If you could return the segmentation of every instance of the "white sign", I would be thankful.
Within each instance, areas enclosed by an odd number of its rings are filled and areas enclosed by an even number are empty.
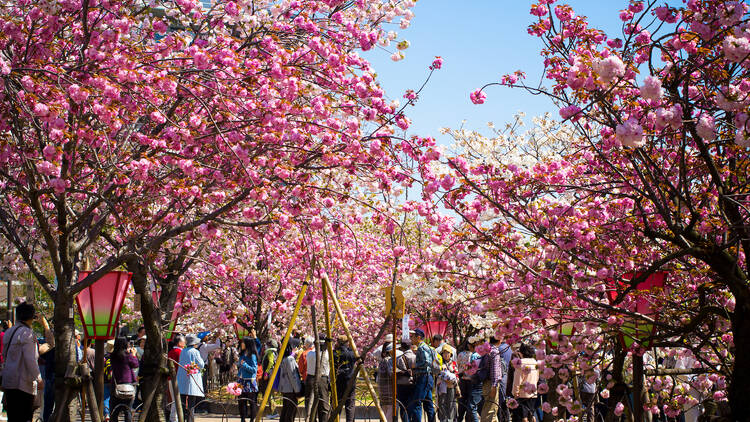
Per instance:
[[[402,341],[409,341],[410,337],[409,332],[409,315],[405,314],[402,320]]]

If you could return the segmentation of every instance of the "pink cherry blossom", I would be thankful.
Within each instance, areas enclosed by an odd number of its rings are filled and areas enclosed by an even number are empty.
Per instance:
[[[616,126],[616,132],[617,138],[623,146],[632,147],[642,147],[645,143],[645,139],[642,126],[639,124],[638,120],[634,118],[630,118],[622,124]]]
[[[470,96],[472,103],[477,104],[483,104],[486,98],[486,94],[483,93],[482,90],[476,90],[471,93]]]
[[[581,110],[581,108],[574,104],[560,109],[559,114],[564,119],[570,119],[577,120],[581,116],[578,114]]]
[[[431,70],[440,69],[442,66],[443,60],[440,56],[436,56],[432,63],[430,67]]]
[[[609,57],[599,60],[594,64],[594,68],[600,79],[603,83],[608,84],[625,75],[626,67],[622,60],[616,55],[610,55]]]
[[[663,95],[663,90],[660,79],[654,76],[650,75],[644,79],[643,85],[640,89],[641,96],[647,99],[654,100],[659,100]]]
[[[699,117],[696,127],[696,131],[700,137],[707,141],[710,141],[716,139],[716,135],[714,121],[712,117],[704,114]]]

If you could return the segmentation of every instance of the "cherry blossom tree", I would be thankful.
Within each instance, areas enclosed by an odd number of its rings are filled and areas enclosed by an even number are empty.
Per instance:
[[[274,217],[282,225],[290,213],[310,201],[311,187],[332,184],[332,172],[366,176],[385,186],[402,172],[389,136],[392,122],[404,128],[409,123],[383,96],[369,64],[356,53],[392,38],[382,26],[399,19],[401,27],[408,27],[413,1],[350,3],[336,1],[228,2],[205,8],[197,1],[118,2],[87,0],[80,2],[7,2],[0,13],[0,76],[3,82],[0,89],[0,184],[3,190],[0,209],[0,230],[55,302],[55,330],[59,379],[74,362],[72,305],[75,294],[108,271],[127,265],[145,274],[163,246],[178,251],[199,239],[220,238],[222,217],[250,225],[267,218],[266,204],[277,203],[282,198],[296,198]],[[83,257],[90,257],[96,265],[92,274],[80,281],[78,274]],[[56,280],[39,264],[48,259]],[[144,304],[151,305],[150,295],[142,294]],[[365,133],[361,127],[371,124],[373,131]],[[41,245],[42,255],[31,246]]]
[[[606,318],[607,330],[623,325],[623,317],[657,325],[656,344],[689,349],[701,368],[717,372],[705,380],[715,399],[724,400],[724,374],[733,419],[743,419],[748,412],[749,373],[750,303],[748,294],[747,225],[745,166],[747,159],[747,6],[743,1],[690,1],[678,8],[652,2],[632,1],[620,13],[624,33],[615,37],[591,26],[569,6],[543,0],[530,8],[535,21],[528,32],[543,39],[544,75],[552,87],[526,85],[521,71],[504,76],[498,83],[549,96],[559,107],[568,132],[563,152],[525,165],[488,159],[473,161],[462,155],[444,160],[459,180],[446,201],[462,214],[486,248],[513,267],[526,270],[514,273],[514,283],[520,293],[534,297],[537,290],[549,302],[564,304],[568,312],[589,309]],[[633,311],[640,296],[635,286],[655,271],[669,271],[669,283],[662,293],[647,294],[660,318]],[[604,295],[612,279],[620,279],[628,288],[610,305]],[[474,103],[483,103],[487,96],[482,89],[471,94]],[[676,411],[674,403],[664,403],[663,408],[648,407],[652,411]],[[486,213],[498,216],[492,223],[477,224]],[[629,271],[641,274],[628,280],[620,278]]]
[[[520,118],[501,129],[493,129],[491,137],[467,130],[445,131],[456,140],[455,148],[460,154],[446,157],[442,164],[433,163],[423,171],[441,202],[460,216],[463,222],[458,231],[459,247],[451,247],[443,271],[464,273],[475,289],[486,294],[475,299],[473,325],[487,328],[511,342],[532,341],[548,352],[538,355],[545,385],[539,389],[550,391],[546,405],[548,416],[559,415],[563,406],[572,414],[580,413],[580,405],[568,391],[555,391],[561,380],[570,378],[570,368],[607,367],[613,374],[613,383],[631,380],[631,376],[622,372],[632,364],[628,352],[635,355],[647,351],[636,344],[631,350],[623,350],[617,340],[620,327],[634,317],[656,325],[656,335],[648,341],[691,363],[690,371],[715,373],[708,386],[702,374],[692,386],[707,395],[723,393],[723,376],[731,376],[731,339],[721,330],[730,328],[727,315],[708,318],[696,327],[693,321],[700,316],[702,306],[725,306],[728,296],[709,296],[710,304],[703,304],[699,294],[687,286],[710,282],[707,272],[691,259],[676,260],[663,268],[670,271],[668,290],[649,297],[660,316],[637,314],[635,306],[640,296],[636,291],[621,295],[613,307],[606,295],[613,280],[661,257],[663,250],[652,245],[633,227],[638,220],[629,215],[632,207],[624,207],[608,191],[594,196],[596,183],[587,167],[581,165],[581,138],[571,125],[561,125],[546,118],[535,119],[532,127],[524,131]],[[687,394],[691,384],[674,381],[671,390],[660,389],[658,394],[644,400],[649,410],[671,414],[696,405],[696,399]],[[578,179],[587,184],[584,192],[574,190]],[[649,378],[660,386],[668,378]],[[652,366],[652,374],[662,371]]]

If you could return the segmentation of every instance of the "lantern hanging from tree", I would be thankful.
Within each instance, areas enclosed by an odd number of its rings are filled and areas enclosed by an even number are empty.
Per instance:
[[[120,314],[131,279],[132,273],[124,271],[114,271],[106,274],[101,278],[81,291],[76,297],[80,318],[83,325],[85,337],[90,339],[105,340],[115,338],[117,331]],[[92,272],[88,271],[79,271],[79,281],[84,279]]]
[[[425,333],[428,339],[431,339],[434,334],[440,334],[444,339],[449,324],[448,321],[430,321],[425,324],[426,325],[422,328]]]
[[[656,272],[651,274],[642,282],[636,285],[635,312],[647,316],[652,316],[656,314],[656,310],[651,301],[652,294],[664,288],[667,276],[667,272]],[[625,348],[629,348],[636,342],[645,348],[649,348],[656,330],[656,326],[651,323],[634,319],[629,319],[620,327],[619,340]],[[607,293],[610,303],[614,303],[619,293],[625,290],[630,285],[627,282],[638,277],[643,273],[626,273],[622,277],[626,282],[619,281],[610,280],[610,287]]]
[[[549,343],[552,347],[558,347],[558,340],[564,337],[569,337],[575,334],[576,330],[575,324],[571,321],[563,322],[562,319],[558,321],[557,319],[546,319],[545,322],[548,328],[553,329],[557,332],[557,338],[550,338]]]
[[[180,316],[183,314],[182,305],[178,311],[177,305],[182,303],[185,295],[184,291],[178,291],[175,303],[175,306],[171,313],[169,317],[169,323],[164,332],[164,336],[167,341],[171,341],[172,338],[176,330],[176,325]],[[159,305],[160,295],[161,291],[153,290],[152,295],[153,299],[158,308]]]
[[[234,327],[236,334],[239,339],[241,339],[249,335],[249,330],[243,325],[238,322],[234,322]]]

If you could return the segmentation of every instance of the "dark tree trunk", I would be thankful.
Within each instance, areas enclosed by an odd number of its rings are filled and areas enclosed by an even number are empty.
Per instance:
[[[158,303],[154,302],[151,292],[148,286],[147,279],[146,267],[138,263],[130,262],[128,266],[129,271],[133,272],[133,284],[135,291],[141,297],[141,312],[147,337],[143,355],[139,370],[141,397],[145,398],[154,393],[154,397],[148,410],[146,422],[165,422],[164,401],[164,392],[167,388],[165,383],[168,370],[166,358],[166,346],[163,339],[161,313]]]
[[[737,421],[750,421],[750,377],[750,303],[742,302],[738,300],[732,318],[732,329],[735,347],[734,356],[734,365],[729,387],[729,401],[732,413],[732,420]]]
[[[65,394],[66,384],[66,374],[71,375],[75,374],[76,359],[75,328],[73,314],[73,296],[67,293],[64,283],[60,282],[59,287],[54,299],[55,303],[54,315],[55,361],[55,415],[60,411],[59,421],[68,422],[74,417],[70,404],[75,394],[75,390],[81,387],[72,384],[70,394]]]

